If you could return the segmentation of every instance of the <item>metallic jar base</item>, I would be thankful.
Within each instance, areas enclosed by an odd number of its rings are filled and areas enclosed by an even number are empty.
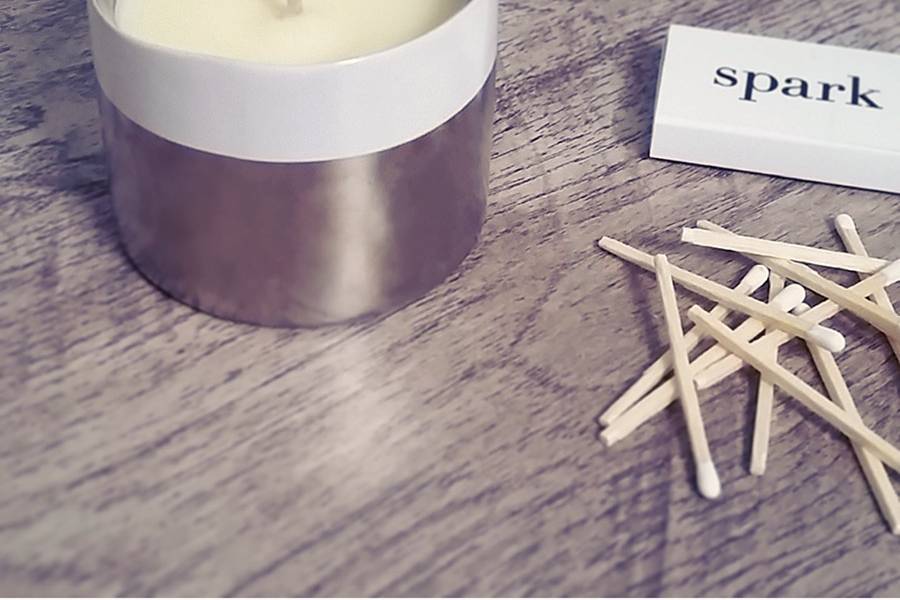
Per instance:
[[[447,278],[477,243],[485,215],[494,101],[493,74],[474,100],[449,121],[428,134],[393,149],[360,157],[313,163],[283,164],[248,161],[211,154],[167,141],[132,122],[101,94],[104,137],[110,164],[113,201],[124,244],[134,263],[151,281],[182,302],[222,318],[269,326],[319,326],[392,311],[416,300]]]

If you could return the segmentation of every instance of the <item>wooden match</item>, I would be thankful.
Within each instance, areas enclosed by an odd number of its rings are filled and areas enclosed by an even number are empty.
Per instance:
[[[726,357],[700,373],[695,378],[695,382],[700,390],[706,389],[715,385],[742,367],[743,361],[733,354]],[[871,296],[875,291],[886,288],[897,281],[900,268],[900,260],[879,272],[870,276],[848,290],[863,297]],[[841,307],[831,301],[826,301],[813,308],[801,318],[809,323],[819,323],[833,317],[841,311]],[[764,348],[770,346],[780,346],[790,340],[793,336],[782,331],[775,331],[754,342],[754,348]]]
[[[794,261],[802,263],[853,271],[866,274],[877,272],[887,266],[889,261],[870,257],[775,241],[767,240],[712,230],[685,228],[682,233],[682,241],[699,246]]]
[[[608,426],[612,423],[658,385],[672,369],[672,358],[671,351],[667,351],[661,356],[649,367],[643,373],[598,419],[599,423],[604,426]],[[754,265],[733,290],[744,295],[751,295],[761,287],[769,277],[769,270],[761,265]],[[703,337],[698,328],[694,327],[685,333],[684,338],[685,346],[689,352],[699,344]],[[730,313],[730,309],[722,305],[718,305],[710,311],[715,317],[721,320],[727,317]]]
[[[865,297],[831,281],[807,266],[783,259],[767,257],[758,253],[758,248],[744,252],[748,258],[766,265],[774,272],[803,285],[855,314],[881,331],[891,338],[900,338],[900,317],[870,301]],[[726,237],[737,235],[709,221],[701,221],[697,224],[704,229],[691,231],[708,230]],[[880,272],[896,281],[900,276],[900,260],[885,266]],[[827,347],[831,351],[835,351]]]
[[[900,501],[882,462],[863,445],[853,442],[854,451],[881,512],[893,534],[900,535]],[[862,420],[847,384],[833,355],[813,344],[808,347],[818,371],[832,400],[862,425]],[[798,313],[806,312],[798,308]]]
[[[695,376],[695,382],[701,391],[717,384],[738,370],[743,366],[743,361],[732,353]],[[897,279],[890,266],[880,272],[870,276],[850,288],[850,291],[867,298],[876,291],[895,283]],[[833,317],[841,311],[841,307],[831,301],[825,301],[804,314],[801,318],[809,323],[819,323]],[[765,348],[771,346],[780,346],[789,341],[793,336],[782,331],[773,331],[752,344],[756,348]],[[900,265],[900,261],[892,264]]]
[[[737,235],[708,221],[698,221],[698,229],[684,229],[683,241],[698,245],[740,252],[759,264],[732,289],[670,264],[665,255],[652,256],[606,236],[596,243],[602,249],[656,274],[670,347],[598,418],[605,427],[600,437],[608,446],[616,443],[680,398],[700,493],[711,500],[721,495],[721,482],[712,459],[697,391],[714,385],[747,363],[760,373],[749,467],[752,474],[761,476],[766,471],[776,385],[849,438],[880,510],[894,535],[900,535],[900,501],[885,467],[900,472],[900,450],[865,425],[833,356],[846,345],[842,334],[821,324],[845,308],[885,333],[900,361],[900,320],[884,288],[900,280],[900,260],[890,262],[869,256],[850,216],[842,215],[835,220],[847,252],[836,252]],[[804,339],[833,401],[779,364],[778,353],[780,346],[795,336]],[[679,314],[674,282],[718,304],[710,312],[696,305],[687,312],[695,326],[685,333]],[[836,284],[809,267],[805,263],[846,269],[871,275],[849,288]],[[765,273],[765,266],[770,271],[768,304],[749,297],[762,283],[754,279]],[[691,363],[689,353],[707,335],[717,342]],[[722,321],[733,309],[749,316],[734,331]],[[815,310],[804,304],[805,286],[826,298]]]
[[[673,379],[669,379],[639,401],[631,408],[610,424],[601,434],[601,439],[610,446],[622,440],[643,424],[661,412],[678,398],[678,391]],[[731,356],[725,348],[717,344],[707,350],[690,363],[691,374],[694,380],[725,358]],[[802,303],[805,297],[805,289],[798,285],[789,285],[769,304],[786,313]],[[741,339],[749,341],[765,330],[765,325],[755,319],[749,318],[733,331]]]
[[[868,252],[859,234],[855,223],[851,216],[846,214],[841,214],[836,218],[835,222],[838,233],[841,238],[843,243],[848,251],[861,256],[868,256]],[[896,315],[892,302],[885,289],[880,289],[873,293],[871,297],[877,305],[884,309],[892,314]],[[888,336],[888,340],[899,363],[900,361],[900,339],[895,338]]]
[[[833,352],[841,352],[845,347],[846,343],[843,335],[834,330],[817,324],[813,326],[791,314],[782,312],[764,303],[742,295],[722,285],[683,269],[672,266],[671,271],[673,279],[685,287],[707,298],[758,319],[768,325],[782,330],[815,344],[820,345]],[[611,238],[605,237],[598,242],[599,247],[623,259],[653,271],[653,260],[649,255]]]
[[[757,401],[751,450],[750,473],[759,476],[763,475],[766,469],[768,448],[770,436],[774,397],[774,386],[771,381],[760,375],[757,393]],[[784,289],[785,281],[779,274],[772,273],[770,277],[769,290],[769,298],[772,302],[778,294]],[[778,357],[778,347],[773,347],[770,356],[776,362]]]
[[[900,451],[829,400],[824,396],[792,373],[771,360],[766,353],[735,336],[732,330],[723,323],[712,318],[710,314],[698,306],[694,306],[688,313],[692,321],[731,352],[766,376],[782,389],[853,440],[863,445],[882,460],[895,471],[900,472]]]
[[[718,498],[721,494],[721,484],[711,456],[699,405],[699,401],[690,370],[688,352],[684,338],[670,266],[666,255],[658,255],[655,259],[656,276],[662,300],[663,309],[672,357],[675,379],[682,406],[695,465],[698,487],[702,495],[710,499]]]

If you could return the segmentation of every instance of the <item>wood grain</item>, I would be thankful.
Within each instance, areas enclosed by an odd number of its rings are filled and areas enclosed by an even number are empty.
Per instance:
[[[312,331],[276,331],[229,324],[194,312],[157,292],[131,268],[118,246],[101,149],[83,2],[22,0],[0,6],[0,486],[0,593],[6,594],[637,595],[900,595],[900,542],[887,533],[847,441],[778,393],[767,475],[760,480],[746,475],[756,377],[745,371],[700,398],[724,490],[723,500],[711,506],[694,492],[682,420],[675,407],[611,451],[597,443],[594,419],[665,347],[654,278],[595,250],[592,242],[607,233],[731,286],[749,263],[678,243],[680,228],[704,216],[744,234],[840,250],[830,219],[842,211],[853,215],[872,255],[896,259],[900,240],[900,205],[896,196],[647,159],[654,89],[666,24],[673,22],[900,52],[900,10],[895,0],[609,1],[503,0],[500,85],[491,202],[483,243],[453,279],[413,307],[376,322]],[[882,336],[849,315],[829,322],[848,334],[849,349],[838,359],[866,423],[889,441],[900,442],[900,370]],[[805,350],[795,342],[782,351],[781,363],[821,388]],[[853,275],[833,273],[846,286]]]

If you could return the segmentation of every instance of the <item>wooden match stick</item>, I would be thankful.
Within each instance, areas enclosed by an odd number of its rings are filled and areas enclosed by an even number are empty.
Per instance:
[[[672,356],[671,351],[667,351],[654,362],[598,419],[601,425],[608,426],[629,409],[662,381],[672,368]],[[765,283],[769,276],[769,271],[765,266],[755,265],[749,271],[733,290],[744,295],[751,295]],[[697,328],[693,328],[684,334],[685,346],[689,352],[699,344],[703,337]],[[710,312],[721,321],[731,313],[726,306],[718,305]]]
[[[681,241],[699,246],[787,260],[803,263],[854,271],[867,274],[879,271],[887,265],[889,261],[846,253],[793,244],[738,235],[728,235],[722,232],[700,229],[684,228]]]
[[[836,228],[847,250],[861,256],[868,256],[867,250],[859,234],[855,223],[851,216],[846,214],[841,214],[836,219]],[[871,296],[877,305],[895,315],[897,314],[889,296],[885,289],[879,289]],[[888,337],[888,340],[899,363],[900,361],[900,339]]]
[[[767,266],[774,272],[803,285],[855,314],[881,331],[891,338],[900,338],[900,317],[870,301],[864,296],[855,293],[827,279],[809,267],[787,260],[767,257],[752,251],[745,254],[748,258]],[[699,221],[698,226],[726,237],[737,235],[709,221]],[[895,262],[896,274],[900,278],[900,262]],[[891,269],[891,265],[887,265],[884,269]]]
[[[900,535],[900,501],[882,462],[863,445],[853,442],[854,451],[878,505],[893,534]],[[820,375],[832,399],[861,425],[862,420],[845,380],[833,355],[813,344],[808,347]],[[798,308],[797,313],[806,312]]]
[[[764,377],[760,376],[757,393],[757,401],[751,451],[750,473],[759,476],[763,475],[766,469],[768,448],[770,435],[774,396],[774,384]],[[783,289],[786,281],[778,274],[772,273],[770,277],[769,290],[769,297],[771,302]],[[771,360],[777,361],[778,355],[778,347],[772,347],[770,355]]]
[[[731,329],[723,323],[712,318],[710,314],[698,306],[694,306],[688,313],[692,321],[727,349],[770,379],[778,386],[853,440],[863,445],[870,450],[894,470],[900,472],[900,451],[885,440],[861,424],[848,413],[831,402],[824,396],[785,368],[770,360],[767,355],[747,342],[736,337]]]
[[[697,394],[689,366],[688,351],[685,344],[683,331],[678,309],[676,296],[669,263],[665,255],[657,255],[655,259],[656,276],[661,295],[665,320],[672,356],[675,378],[687,427],[688,435],[694,460],[698,487],[702,495],[710,500],[721,496],[721,484],[710,452]]]
[[[601,434],[602,441],[609,446],[622,440],[643,424],[661,412],[678,398],[678,390],[672,378],[659,386],[613,422]],[[700,375],[723,359],[730,356],[728,351],[720,345],[714,345],[690,363],[691,374],[695,381]],[[787,313],[803,302],[805,295],[805,289],[798,285],[789,285],[769,304]],[[765,330],[765,325],[755,319],[749,318],[733,331],[742,339],[749,341]]]
[[[743,361],[738,357],[732,354],[721,360],[697,375],[694,380],[700,390],[706,389],[715,385],[742,367]],[[898,279],[896,271],[900,271],[900,260],[851,287],[850,291],[865,297],[872,295],[876,290],[883,289],[895,283]],[[841,307],[831,301],[826,301],[813,308],[807,313],[801,318],[809,323],[819,323],[833,317],[841,311]],[[780,346],[794,337],[782,331],[777,331],[766,335],[752,344],[757,348],[764,348],[770,346]]]
[[[804,338],[812,343],[820,345],[833,352],[841,352],[846,344],[843,335],[832,329],[818,325],[812,325],[791,314],[782,312],[766,304],[740,294],[724,286],[683,269],[671,266],[673,279],[685,287],[707,298],[753,317],[772,327],[783,330],[795,336]],[[649,270],[653,270],[653,259],[649,255],[611,238],[605,237],[598,242],[599,247],[619,257]]]

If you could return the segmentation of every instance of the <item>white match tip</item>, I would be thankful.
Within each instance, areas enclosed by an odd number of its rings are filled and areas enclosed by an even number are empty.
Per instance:
[[[897,260],[885,267],[881,272],[886,281],[886,285],[891,285],[900,281],[900,260]]]
[[[721,494],[721,483],[714,464],[710,461],[706,461],[697,465],[697,480],[699,491],[705,498],[712,499],[718,498]]]
[[[741,281],[739,285],[742,289],[748,289],[750,294],[764,285],[769,278],[770,273],[768,268],[762,265],[756,265],[752,267]]]
[[[808,304],[804,302],[796,307],[793,311],[794,315],[801,316],[813,308]]]
[[[806,289],[797,284],[791,284],[774,297],[771,303],[774,307],[784,312],[790,312],[804,301],[806,297]]]
[[[850,215],[846,214],[841,214],[836,217],[835,222],[837,227],[842,230],[847,231],[851,231],[856,229],[855,223],[853,219]]]
[[[832,353],[838,353],[843,351],[846,346],[846,341],[843,335],[837,331],[817,324],[808,331],[808,337],[810,341]]]
[[[693,241],[694,237],[694,229],[690,228],[683,228],[682,232],[681,241],[689,243]]]

